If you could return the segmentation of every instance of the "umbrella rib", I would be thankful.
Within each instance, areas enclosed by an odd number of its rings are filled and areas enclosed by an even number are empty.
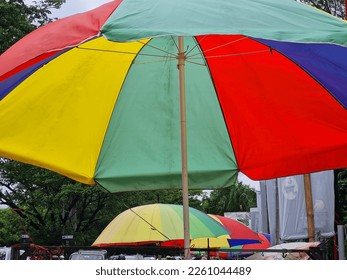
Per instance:
[[[199,63],[195,61],[192,61],[187,59],[186,62],[189,63],[201,66],[204,66],[205,68],[206,64],[207,63]]]
[[[145,64],[156,63],[165,62],[169,61],[176,60],[176,58],[168,58],[170,59],[156,60],[149,61],[143,62],[133,62],[133,64],[139,64],[137,65]]]
[[[149,44],[150,43],[145,43],[141,41],[136,41],[139,43],[154,49],[167,54],[171,56],[169,57],[173,57],[176,58],[176,55],[167,51],[166,51],[162,49]],[[175,44],[177,47],[176,43]],[[162,56],[165,57],[167,56]]]
[[[193,48],[186,53],[187,58],[188,56],[193,50],[197,48],[201,41],[202,42],[206,37],[205,35],[200,41],[194,40],[197,42]],[[198,53],[195,54],[191,56],[194,56],[200,54]]]
[[[228,42],[224,44],[208,49],[203,52],[204,53],[206,53],[217,49],[220,48],[224,47],[228,45],[233,44],[248,38],[249,37],[242,37],[242,38]],[[194,56],[200,55],[200,53],[195,53],[190,56],[190,58]]]
[[[149,225],[151,226],[151,228],[155,230],[168,240],[170,240],[170,238],[163,233],[149,222],[133,210],[133,209],[126,206],[131,211],[141,219]]]
[[[207,59],[216,58],[221,58],[235,56],[249,55],[256,54],[260,53],[267,52],[267,50],[258,50],[260,51],[248,52],[233,54],[229,54],[212,56],[208,56],[204,57]],[[206,66],[206,63],[200,63],[192,60],[204,60],[201,58],[195,57],[190,57],[188,58],[187,58],[186,62],[189,63],[195,64],[201,66]]]
[[[108,52],[124,54],[135,55],[147,56],[154,57],[168,58],[172,59],[176,59],[176,56],[172,56],[158,55],[154,54],[138,53],[122,51],[110,50],[103,49],[89,48],[77,46],[78,49],[85,50],[93,51]]]
[[[176,47],[177,51],[178,52],[179,52],[179,48],[175,39],[174,40],[174,36],[171,36],[171,38]]]
[[[213,56],[205,56],[205,58],[221,58],[226,57],[237,56],[248,55],[261,53],[268,52],[268,50],[258,50],[260,51],[247,52],[232,54],[217,55]],[[199,58],[189,57],[189,60],[198,60],[202,58]]]
[[[165,59],[163,60],[150,61],[146,62],[138,63],[135,62],[135,64],[142,64],[155,63],[162,62],[170,60],[176,60],[176,55],[173,54],[169,52],[167,52],[161,49],[147,44],[147,46],[165,53],[169,55],[170,56],[164,55],[154,54],[142,53],[138,53],[122,51],[102,49],[92,48],[88,48],[79,46],[75,47],[81,50],[97,51],[104,52],[108,52],[124,54],[144,56],[153,57],[159,57]],[[261,50],[259,51],[249,52],[233,54],[229,54],[214,56],[205,56],[205,58],[220,58],[234,56],[239,56],[244,55],[255,54],[269,51],[267,50]],[[202,58],[200,57],[196,57],[194,56],[201,55],[201,53],[196,53],[187,57],[187,62],[198,65],[202,66],[206,66],[206,64],[204,63],[200,63],[194,62],[191,60],[198,60]],[[243,38],[212,48],[205,51],[203,52],[205,53],[230,44],[244,39],[248,37],[243,37]],[[197,43],[187,54],[191,53],[198,45]],[[139,41],[138,42],[145,45],[143,42]]]

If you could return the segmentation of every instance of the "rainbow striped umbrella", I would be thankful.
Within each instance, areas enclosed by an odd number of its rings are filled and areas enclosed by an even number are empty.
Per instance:
[[[262,243],[262,241],[258,234],[252,230],[244,224],[234,219],[223,216],[211,214],[207,214],[221,224],[230,231],[230,234],[225,235],[214,238],[207,237],[203,238],[197,238],[191,241],[191,248],[232,248],[236,246],[241,246],[248,244],[256,244]]]
[[[318,10],[291,0],[199,0],[155,1],[115,0],[89,12],[61,19],[36,30],[21,40],[0,56],[0,156],[6,157],[47,168],[87,184],[97,183],[110,191],[171,188],[181,188],[179,72],[177,68],[178,43],[175,34],[184,37],[186,115],[187,133],[187,157],[189,188],[210,189],[233,185],[239,171],[256,180],[337,168],[347,167],[347,108],[347,23]]]
[[[160,0],[115,0],[89,12],[61,19],[36,30],[15,44],[0,56],[0,156],[40,166],[87,184],[98,184],[112,192],[131,190],[183,188],[183,208],[187,211],[188,189],[212,189],[233,185],[239,171],[254,180],[260,180],[347,167],[347,139],[347,22],[293,0]],[[186,233],[186,250],[189,244]],[[187,212],[185,218],[187,228]]]
[[[211,257],[212,256],[218,256],[219,258],[226,259],[237,259],[246,257],[253,254],[254,253],[249,250],[260,250],[269,248],[271,245],[270,240],[270,236],[269,234],[261,233],[257,233],[260,242],[256,243],[245,243],[241,245],[237,245],[229,247],[221,247],[220,246],[219,251],[214,251],[210,252]],[[227,249],[229,248],[233,250],[232,251]],[[236,250],[240,249],[240,251]]]
[[[134,207],[127,210],[116,216],[100,234],[94,242],[93,246],[103,247],[110,246],[140,245],[158,243],[166,243],[166,247],[170,245],[175,246],[175,240],[179,245],[184,238],[183,225],[183,206],[171,204],[151,204]],[[231,232],[206,214],[196,209],[189,207],[190,235],[190,239],[205,237],[217,237]]]

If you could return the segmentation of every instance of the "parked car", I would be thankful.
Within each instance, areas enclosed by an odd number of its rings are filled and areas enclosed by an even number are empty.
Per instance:
[[[144,259],[143,255],[137,254],[133,255],[129,255],[122,254],[118,255],[113,255],[108,259],[113,260],[142,260]]]
[[[12,249],[9,247],[0,247],[0,260],[9,260],[11,259]]]
[[[69,260],[106,260],[107,258],[107,251],[105,250],[80,250],[76,252],[75,252],[70,255]]]

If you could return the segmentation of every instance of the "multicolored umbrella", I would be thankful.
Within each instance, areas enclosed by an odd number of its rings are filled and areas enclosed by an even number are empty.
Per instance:
[[[183,207],[187,210],[187,188],[212,189],[233,185],[240,170],[254,181],[330,169],[347,167],[347,94],[347,22],[293,0],[197,0],[157,1],[115,0],[89,12],[61,19],[36,30],[18,42],[0,56],[0,156],[44,167],[87,184],[98,184],[112,192],[130,190],[183,188]],[[184,228],[188,228],[186,211]],[[186,235],[186,246],[190,243]]]
[[[115,0],[89,12],[61,19],[36,30],[21,40],[0,56],[0,156],[41,166],[88,184],[97,183],[111,191],[164,188],[181,188],[179,77],[177,69],[177,35],[184,35],[185,79],[189,188],[217,188],[232,185],[239,170],[251,178],[257,180],[347,166],[347,114],[346,110],[347,64],[347,23],[318,10],[291,0],[214,1],[208,0],[152,1]]]
[[[157,243],[159,245],[166,242],[166,246],[175,246],[175,240],[181,245],[184,236],[183,227],[183,209],[182,205],[164,204],[151,204],[134,207],[127,210],[115,217],[101,233],[92,245],[100,247],[111,246],[140,245]],[[189,207],[190,234],[190,238],[211,237],[216,237],[231,233],[226,228],[206,214],[196,209]]]
[[[256,249],[265,249],[270,247],[271,245],[270,239],[271,239],[269,234],[263,233],[258,233],[258,236],[261,241],[260,243],[256,244],[246,244],[241,248],[244,249],[249,249],[247,250]]]
[[[221,236],[216,238],[199,238],[192,240],[190,244],[191,248],[195,248],[226,249],[231,248],[233,249],[238,248],[242,249],[245,245],[252,246],[260,246],[263,242],[262,237],[259,236],[259,234],[253,231],[248,227],[244,224],[238,221],[224,216],[208,214],[211,217],[217,221],[230,231],[230,234]],[[225,258],[231,254],[225,253],[219,253],[220,257],[224,257]],[[211,255],[216,255],[216,252],[210,252]]]
[[[210,216],[218,222],[220,223],[231,232],[230,235],[233,239],[248,240],[254,240],[258,241],[254,243],[260,243],[261,239],[258,234],[249,228],[249,227],[242,223],[237,220],[223,216],[219,215],[208,214]],[[241,244],[245,244],[247,243],[243,243]],[[232,244],[229,245],[233,246]]]
[[[220,247],[220,251],[210,253],[211,256],[218,256],[219,258],[226,259],[235,259],[244,258],[253,254],[253,252],[249,250],[260,250],[269,248],[271,245],[270,240],[270,236],[269,234],[261,233],[257,233],[260,242],[256,243],[251,243],[240,245],[232,246],[229,248],[233,250],[227,250],[228,248],[227,247],[221,248]]]

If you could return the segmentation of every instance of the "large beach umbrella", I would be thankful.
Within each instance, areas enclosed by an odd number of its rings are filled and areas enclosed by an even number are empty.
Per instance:
[[[293,0],[197,0],[157,1],[115,0],[89,12],[61,19],[36,30],[15,44],[0,56],[0,156],[43,167],[88,184],[97,184],[112,192],[131,190],[182,188],[185,213],[185,250],[189,253],[188,188],[211,189],[233,185],[239,170],[255,181],[347,166],[347,94],[347,24],[342,20]]]

